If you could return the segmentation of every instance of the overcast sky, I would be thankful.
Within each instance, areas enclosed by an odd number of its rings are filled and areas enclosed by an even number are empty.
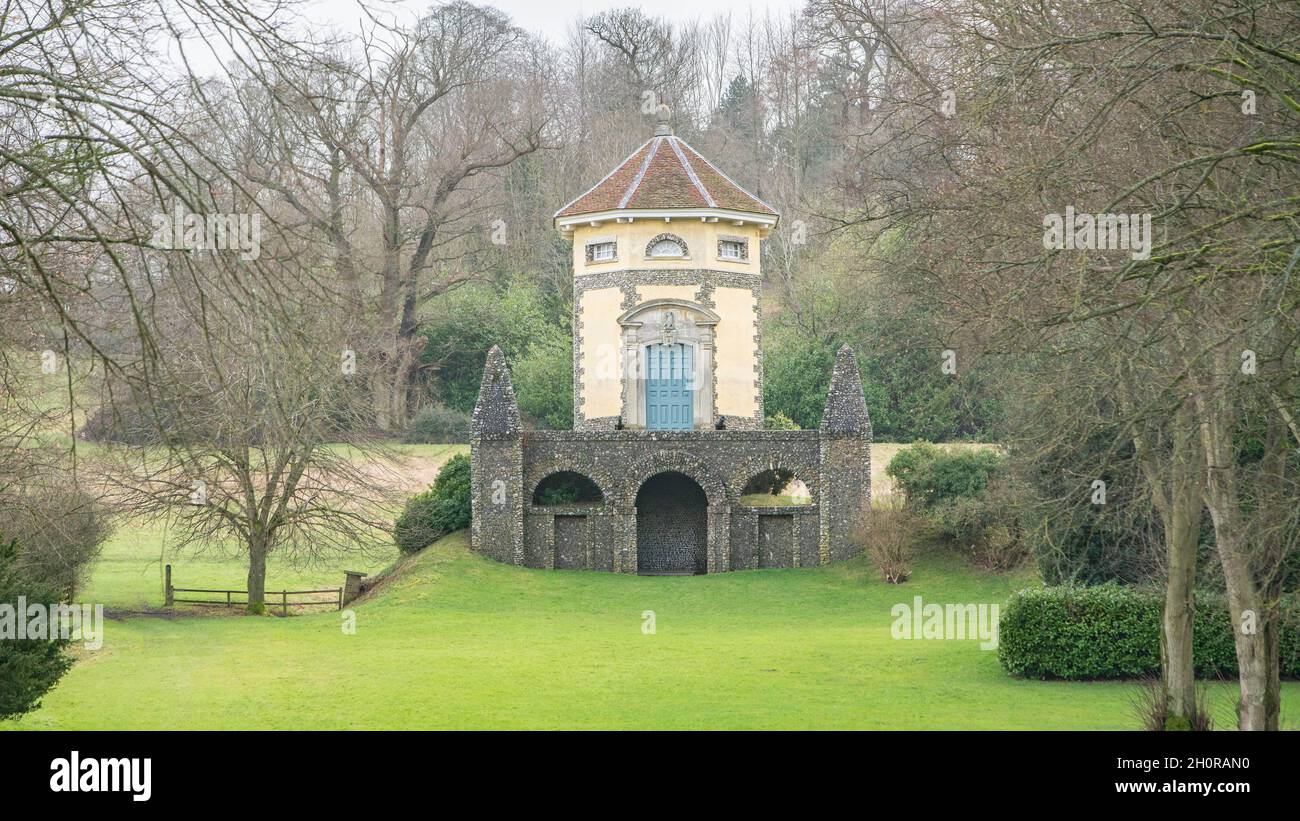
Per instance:
[[[516,24],[529,31],[544,34],[556,40],[576,17],[618,7],[637,6],[648,14],[683,21],[702,16],[712,16],[713,12],[730,9],[737,21],[752,11],[761,18],[768,10],[785,12],[800,5],[799,0],[713,0],[707,4],[695,0],[558,0],[497,0],[489,3],[510,15]],[[354,30],[362,16],[358,0],[306,0],[301,13],[317,21],[327,21]],[[429,0],[403,0],[395,3],[368,2],[374,8],[392,6],[413,14],[435,4]]]

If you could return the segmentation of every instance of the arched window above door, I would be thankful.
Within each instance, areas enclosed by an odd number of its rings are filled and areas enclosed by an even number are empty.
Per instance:
[[[662,259],[685,258],[689,255],[686,242],[677,235],[669,233],[661,233],[650,240],[646,247],[645,257]]]

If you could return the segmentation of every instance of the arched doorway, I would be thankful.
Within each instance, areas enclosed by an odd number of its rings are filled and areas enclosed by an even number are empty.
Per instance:
[[[688,476],[677,471],[667,471],[652,476],[643,483],[636,496],[637,526],[637,573],[644,575],[692,575],[707,573],[708,504],[706,495],[700,485]]]

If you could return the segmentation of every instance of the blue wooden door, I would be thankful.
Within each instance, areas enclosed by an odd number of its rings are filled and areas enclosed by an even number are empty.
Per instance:
[[[692,348],[681,343],[671,345],[653,344],[646,347],[647,370],[646,381],[646,425],[648,429],[691,429],[693,425],[693,373]]]

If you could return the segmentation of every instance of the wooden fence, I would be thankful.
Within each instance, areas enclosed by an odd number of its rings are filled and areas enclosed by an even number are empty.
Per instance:
[[[203,606],[219,606],[232,607],[238,605],[247,605],[247,590],[216,589],[206,588],[184,588],[174,587],[172,581],[172,568],[169,563],[165,568],[165,606],[169,607],[179,603]],[[326,589],[290,591],[265,591],[267,607],[279,605],[282,609],[284,615],[288,615],[290,606],[330,605],[342,611],[344,600],[344,589],[340,587]],[[225,600],[207,598],[203,599],[176,598],[176,593],[225,595]],[[294,596],[329,594],[331,599],[320,598],[291,601],[289,597]],[[244,596],[242,601],[234,599],[235,596]]]

